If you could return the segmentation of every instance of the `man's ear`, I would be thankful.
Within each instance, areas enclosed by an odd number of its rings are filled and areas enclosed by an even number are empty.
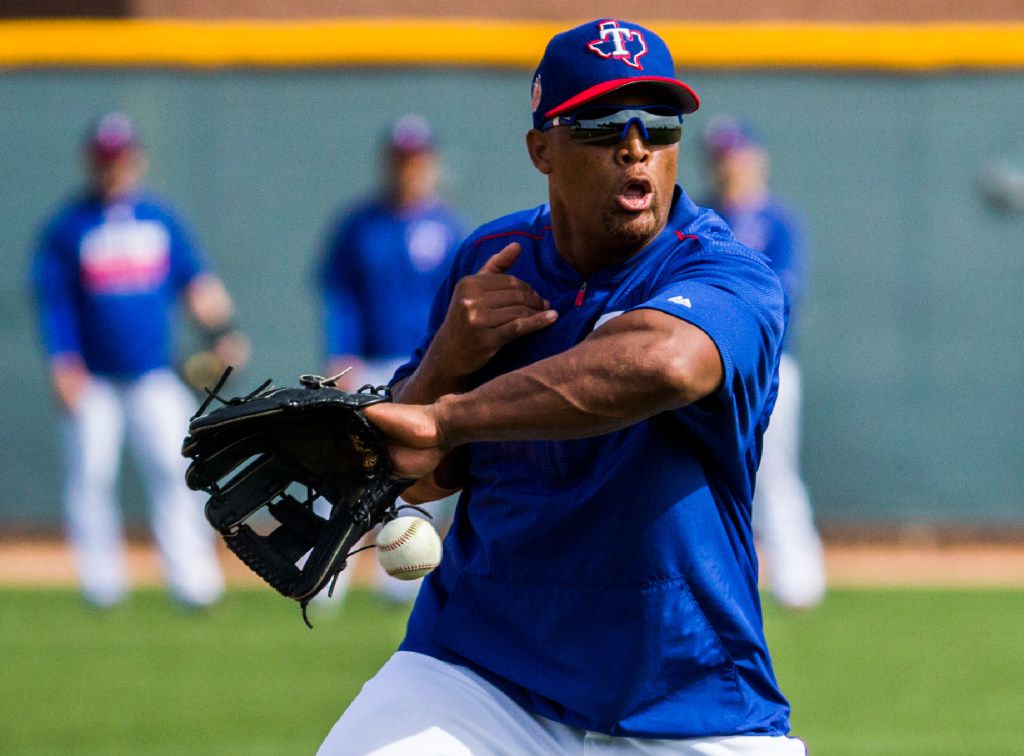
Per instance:
[[[550,174],[552,170],[551,157],[552,148],[550,131],[541,131],[536,129],[532,129],[526,133],[526,141],[530,158],[534,165],[541,173],[546,175]]]

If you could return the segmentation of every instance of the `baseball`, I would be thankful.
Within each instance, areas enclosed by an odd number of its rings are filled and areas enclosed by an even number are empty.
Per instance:
[[[389,522],[381,528],[376,539],[377,552],[380,563],[388,574],[401,580],[412,580],[422,577],[438,566],[442,553],[441,541],[434,527],[424,519],[410,516],[401,516]]]

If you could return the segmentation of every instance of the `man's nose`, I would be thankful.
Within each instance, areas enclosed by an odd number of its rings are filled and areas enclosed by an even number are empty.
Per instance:
[[[637,123],[631,123],[618,148],[617,156],[622,163],[628,165],[636,163],[648,162],[650,155],[650,149],[641,129]]]

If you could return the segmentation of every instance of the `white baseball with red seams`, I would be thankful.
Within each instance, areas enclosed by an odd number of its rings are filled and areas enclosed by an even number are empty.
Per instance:
[[[412,580],[422,577],[437,567],[441,560],[442,550],[441,540],[433,526],[424,519],[410,516],[401,516],[391,521],[382,527],[376,538],[377,554],[381,565],[388,574],[401,580]]]

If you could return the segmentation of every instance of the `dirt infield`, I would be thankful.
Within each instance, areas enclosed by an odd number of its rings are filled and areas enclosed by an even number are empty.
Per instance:
[[[1024,587],[1024,543],[990,543],[937,544],[919,543],[835,543],[827,546],[826,555],[829,584],[833,587]],[[76,582],[71,554],[64,543],[51,537],[34,538],[26,537],[0,542],[0,586],[71,586]],[[133,541],[128,545],[127,558],[132,584],[140,586],[161,584],[159,561],[152,544],[144,541]],[[221,560],[231,585],[260,585],[260,581],[232,555],[224,549]],[[365,583],[373,552],[357,557],[355,580]]]

